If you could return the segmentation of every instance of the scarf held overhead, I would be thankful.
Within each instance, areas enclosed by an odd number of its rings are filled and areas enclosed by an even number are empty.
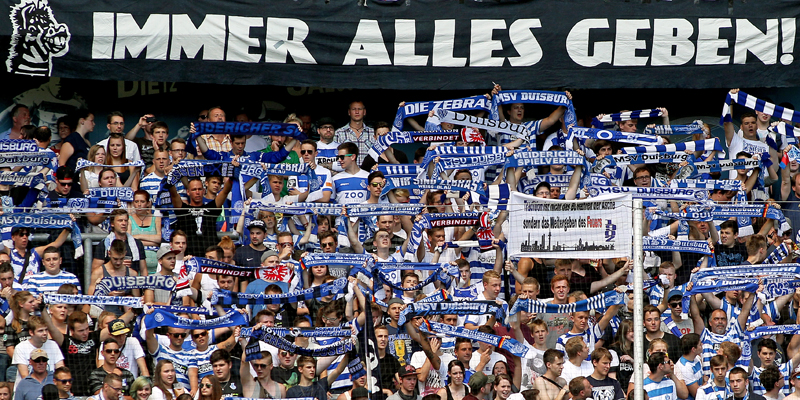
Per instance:
[[[571,126],[576,124],[577,120],[573,104],[565,92],[525,90],[504,90],[499,92],[492,98],[490,116],[492,119],[499,120],[499,105],[504,104],[522,103],[533,104],[546,104],[566,107],[564,118],[564,122],[566,126]]]
[[[458,301],[460,302],[440,303],[412,303],[408,304],[399,317],[398,325],[401,326],[415,317],[422,317],[430,315],[442,315],[446,314],[465,315],[483,315],[490,314],[496,317],[497,322],[505,321],[505,307],[498,306],[496,302],[492,301]]]

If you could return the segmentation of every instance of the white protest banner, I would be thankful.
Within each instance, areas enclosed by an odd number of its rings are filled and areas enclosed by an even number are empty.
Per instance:
[[[609,258],[629,256],[632,246],[632,199],[630,195],[611,194],[598,196],[589,201],[571,201],[544,199],[513,192],[508,207],[511,226],[508,247],[510,256],[545,258]]]

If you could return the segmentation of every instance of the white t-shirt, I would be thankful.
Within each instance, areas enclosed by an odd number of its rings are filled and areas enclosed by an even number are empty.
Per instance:
[[[584,377],[588,376],[592,374],[594,370],[593,366],[591,362],[586,360],[582,360],[581,366],[577,367],[568,360],[565,359],[564,365],[561,376],[563,378],[569,383],[573,378],[581,376]]]
[[[418,387],[419,391],[422,396],[433,393],[444,387],[444,383],[442,380],[438,370],[430,368],[428,376],[425,381],[418,381]],[[411,358],[410,363],[413,366],[419,371],[428,359],[427,358],[423,351],[418,351],[413,353]]]
[[[144,358],[145,354],[138,340],[128,337],[125,342],[125,346],[119,356],[116,365],[120,368],[129,370],[135,377],[139,377],[139,371],[137,361],[140,358]],[[98,352],[98,360],[103,361],[104,359],[103,352],[104,348],[104,344],[102,344]]]
[[[36,347],[28,340],[26,340],[15,347],[12,362],[13,365],[28,365],[29,372],[33,369],[30,365],[30,355]],[[47,340],[41,348],[48,354],[48,371],[54,371],[57,363],[63,361],[63,356],[56,342],[52,340]],[[16,375],[15,384],[15,390],[16,387],[22,379],[18,371]]]
[[[488,376],[492,375],[492,371],[494,366],[497,362],[502,361],[507,362],[506,357],[498,353],[493,351],[490,356],[490,360],[483,368],[482,372]],[[479,351],[472,352],[472,356],[469,365],[470,369],[475,370],[479,364],[481,360],[481,355]]]

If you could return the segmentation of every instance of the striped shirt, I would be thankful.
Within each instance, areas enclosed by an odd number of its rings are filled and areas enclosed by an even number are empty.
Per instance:
[[[23,282],[24,277],[20,277],[25,263],[25,255],[20,255],[14,247],[11,252],[11,262],[16,282]],[[42,259],[40,255],[33,249],[28,249],[26,253],[30,251],[30,255],[27,268],[25,273],[26,277],[33,275],[39,272]]]
[[[664,288],[660,285],[655,285],[651,287],[649,294],[650,305],[657,306],[661,304],[664,294]],[[679,290],[682,292],[686,292],[686,283],[678,286],[673,287],[670,291],[675,290]]]
[[[724,335],[716,334],[705,328],[701,334],[701,341],[703,349],[702,357],[703,359],[703,374],[710,376],[710,358],[717,354],[719,346],[722,342],[729,341],[740,346],[742,354],[735,366],[740,366],[746,369],[749,365],[751,357],[751,347],[750,342],[744,339],[745,335],[738,323],[728,325],[728,330]]]
[[[194,358],[194,362],[198,370],[198,380],[199,380],[206,376],[213,374],[213,372],[210,361],[210,357],[212,353],[218,349],[217,345],[211,343],[205,351],[200,351],[195,348],[191,352],[191,354]]]
[[[316,164],[330,164],[333,171],[341,171],[341,166],[339,165],[337,156],[339,151],[337,149],[340,143],[334,141],[328,144],[318,140],[317,145],[317,155],[315,159]]]
[[[664,376],[659,382],[653,381],[649,376],[643,380],[643,388],[647,394],[649,400],[676,400],[676,390],[674,382],[670,379]]]
[[[760,374],[764,371],[764,367],[754,367],[749,378],[751,386],[751,390],[755,393],[763,396],[767,391],[760,380]],[[793,370],[791,360],[778,366],[781,374],[784,378],[784,384],[781,392],[786,396],[790,395],[793,391],[790,385],[788,377],[790,377]]]
[[[695,400],[724,400],[728,397],[727,395],[728,391],[726,386],[720,387],[716,386],[712,380],[706,384],[702,386],[697,390]]]
[[[334,137],[334,142],[343,143],[351,142],[357,145],[359,150],[359,153],[357,157],[357,164],[360,166],[368,155],[369,150],[373,147],[376,142],[374,135],[374,129],[364,124],[360,136],[357,136],[356,132],[352,129],[348,122],[348,124],[336,130]]]
[[[164,358],[172,361],[175,369],[176,376],[176,380],[184,385],[184,387],[189,388],[190,384],[188,376],[190,368],[197,368],[194,355],[189,351],[182,349],[178,351],[174,351],[170,347],[159,344],[159,348],[153,356],[156,363]]]
[[[703,383],[702,362],[698,359],[691,361],[682,356],[675,365],[675,376],[689,386],[696,383],[701,387]],[[688,399],[692,400],[696,399],[693,396],[689,395]]]
[[[570,331],[558,337],[555,348],[560,351],[566,354],[565,347],[566,342],[573,337],[580,336],[582,337],[584,341],[588,346],[590,355],[594,351],[597,341],[601,339],[603,335],[603,331],[595,324],[589,321],[586,331],[582,333],[573,333],[570,329]]]
[[[323,192],[333,192],[332,176],[329,170],[319,165],[318,164],[314,171],[318,180],[320,189],[314,192],[310,193],[305,202],[313,202],[322,198]],[[297,185],[297,189],[301,192],[307,192],[309,187],[308,181],[308,177],[304,175],[296,177]]]
[[[64,284],[72,284],[77,286],[79,295],[81,292],[81,284],[75,275],[66,271],[60,270],[58,274],[54,275],[47,273],[46,271],[25,277],[23,284],[23,290],[26,290],[30,292],[35,296],[45,293],[53,293],[57,292],[60,286]]]

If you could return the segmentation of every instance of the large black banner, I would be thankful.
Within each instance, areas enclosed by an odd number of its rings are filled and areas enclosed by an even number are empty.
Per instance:
[[[227,84],[402,89],[448,89],[489,88],[493,80],[517,88],[609,88],[614,87],[693,88],[753,86],[800,86],[800,60],[793,60],[800,2],[784,0],[730,1],[680,0],[671,1],[577,0],[486,1],[462,0],[408,0],[392,6],[367,0],[365,7],[356,0],[176,0],[172,1],[132,0],[3,0],[10,18],[0,18],[0,57],[6,59],[6,70],[16,74],[92,79],[170,81]]]

